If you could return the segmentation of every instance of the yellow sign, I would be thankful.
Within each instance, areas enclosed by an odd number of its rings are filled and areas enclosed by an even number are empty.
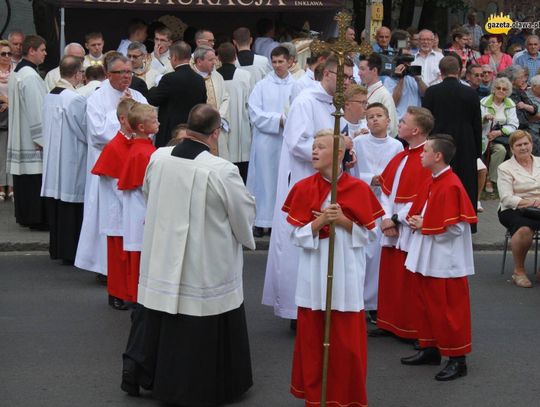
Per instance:
[[[383,20],[384,9],[383,4],[379,3],[373,3],[371,7],[371,10],[372,20],[381,21]]]
[[[504,15],[501,11],[500,15],[490,15],[485,25],[485,28],[488,33],[495,34],[507,34],[513,26],[513,22],[509,15]]]

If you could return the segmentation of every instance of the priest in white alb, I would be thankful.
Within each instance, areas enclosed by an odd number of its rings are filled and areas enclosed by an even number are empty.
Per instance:
[[[98,190],[99,178],[90,172],[103,148],[117,133],[120,127],[116,113],[117,105],[122,98],[131,98],[140,103],[147,103],[146,99],[138,92],[129,88],[132,77],[132,65],[122,54],[108,60],[107,73],[107,79],[102,84],[87,100],[87,140],[88,144],[87,167],[87,176],[85,190],[84,217],[75,262],[76,267],[106,275],[107,271],[106,235],[100,234],[99,225],[99,210],[104,211],[108,208],[99,208],[99,197]]]
[[[314,173],[311,161],[311,155],[314,135],[320,130],[334,127],[334,119],[332,114],[335,110],[332,99],[336,89],[336,80],[337,60],[331,57],[326,61],[321,82],[315,87],[304,92],[296,98],[290,109],[283,133],[284,141],[281,149],[276,198],[272,226],[272,231],[266,271],[262,303],[274,307],[275,315],[288,319],[296,319],[297,311],[294,299],[298,264],[298,248],[293,245],[290,238],[292,229],[281,209],[291,187],[298,181]],[[345,84],[348,85],[352,74],[352,63],[345,66]]]
[[[83,216],[84,191],[86,176],[87,143],[86,136],[86,98],[76,92],[76,88],[83,80],[82,59],[71,56],[66,56],[61,60],[59,68],[61,76],[56,85],[44,98],[43,113],[43,176],[41,192],[41,197],[47,197],[48,216],[50,232],[49,252],[52,259],[60,259],[66,264],[73,264],[75,256],[81,228]]]
[[[276,195],[279,162],[278,158],[282,149],[283,134],[289,103],[290,94],[294,81],[288,70],[288,62],[289,54],[287,49],[281,46],[273,49],[271,54],[273,71],[257,84],[249,98],[249,113],[253,128],[253,136],[247,185],[249,190],[255,196],[257,208],[254,233],[256,237],[261,237],[264,233],[264,228],[270,228],[272,224]]]

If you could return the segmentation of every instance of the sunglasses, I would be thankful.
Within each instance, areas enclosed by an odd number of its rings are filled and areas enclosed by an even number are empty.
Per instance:
[[[11,57],[13,55],[12,52],[0,52],[0,56],[5,57]]]
[[[495,89],[497,90],[506,91],[509,89],[507,88],[499,86],[496,86]]]

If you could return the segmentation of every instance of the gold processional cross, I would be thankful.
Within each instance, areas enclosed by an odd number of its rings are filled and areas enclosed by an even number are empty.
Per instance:
[[[339,142],[341,137],[340,120],[343,115],[342,110],[344,103],[344,74],[345,60],[352,53],[359,53],[363,55],[369,55],[372,51],[369,43],[362,43],[360,47],[354,42],[345,39],[345,33],[351,22],[351,15],[343,11],[338,13],[334,19],[337,21],[339,30],[337,42],[330,44],[315,39],[310,46],[312,53],[318,54],[323,51],[331,51],[335,56],[337,60],[336,89],[333,99],[333,103],[336,109],[333,115],[335,119],[333,142],[333,162],[331,196],[331,203],[335,205],[337,192],[338,160]],[[333,221],[330,226],[327,283],[326,296],[325,321],[323,348],[323,362],[321,396],[321,407],[326,407],[328,367],[328,363],[330,344],[331,308],[334,256],[335,226]]]

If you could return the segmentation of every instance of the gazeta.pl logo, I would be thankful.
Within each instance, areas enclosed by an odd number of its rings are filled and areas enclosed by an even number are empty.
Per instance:
[[[495,34],[507,34],[514,25],[512,20],[508,15],[504,15],[501,11],[500,15],[490,15],[485,25],[485,28],[488,33]]]

